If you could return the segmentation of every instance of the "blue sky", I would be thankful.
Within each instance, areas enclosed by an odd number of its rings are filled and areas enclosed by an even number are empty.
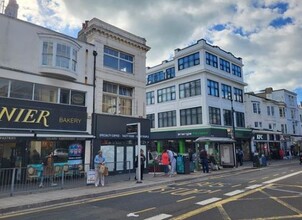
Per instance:
[[[99,0],[17,0],[19,7],[18,18],[76,37],[84,21],[95,17],[146,39],[148,44],[151,48],[147,55],[147,66],[153,66],[159,64],[164,60],[169,59],[174,56],[174,49],[184,47],[193,43],[202,38],[215,45],[243,59],[243,66],[244,80],[248,85],[244,91],[260,91],[267,87],[275,89],[285,89],[296,92],[298,96],[298,102],[302,102],[302,50],[300,46],[302,33],[302,1],[298,0],[231,0],[225,1],[215,0]]]

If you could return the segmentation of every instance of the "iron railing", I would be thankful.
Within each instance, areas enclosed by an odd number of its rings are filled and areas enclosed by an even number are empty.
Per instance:
[[[90,164],[78,164],[72,165],[65,163],[61,163],[57,164],[54,164],[53,173],[46,173],[41,164],[33,164],[26,167],[10,168],[0,168],[0,198],[3,197],[13,196],[17,194],[24,194],[40,192],[50,190],[54,190],[80,187],[91,184],[94,184],[94,169],[90,170]],[[114,167],[122,167],[126,162],[105,162],[110,174],[105,179],[105,183],[124,181],[129,181],[131,177],[130,161],[127,161],[125,170],[114,170]]]

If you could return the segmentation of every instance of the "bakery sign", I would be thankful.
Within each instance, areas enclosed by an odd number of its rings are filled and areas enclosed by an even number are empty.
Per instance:
[[[16,100],[0,98],[0,128],[4,128],[35,129],[48,129],[78,131],[86,131],[87,121],[87,116],[86,107],[76,106],[71,106],[55,104],[43,103],[21,100]]]

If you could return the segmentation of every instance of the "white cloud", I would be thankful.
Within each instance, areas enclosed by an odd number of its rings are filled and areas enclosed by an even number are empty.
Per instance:
[[[288,4],[288,10],[282,15],[278,9],[272,9],[267,6],[281,2],[277,0],[231,0],[227,1],[219,0],[208,1],[204,0],[116,0],[112,1],[104,0],[18,0],[19,8],[19,19],[29,20],[33,23],[53,29],[61,32],[66,31],[70,32],[79,30],[82,23],[95,17],[147,39],[147,45],[152,47],[147,56],[147,66],[156,65],[169,58],[176,48],[181,48],[202,38],[210,40],[213,44],[242,58],[244,65],[245,80],[249,85],[246,90],[259,90],[269,86],[278,89],[284,88],[291,90],[302,88],[302,66],[301,62],[302,52],[300,45],[302,33],[302,2],[298,0],[283,0],[282,2]],[[275,19],[280,17],[291,18],[293,23],[276,29],[268,25]],[[219,31],[210,30],[216,24],[225,24],[226,29]],[[245,36],[235,33],[240,27]]]

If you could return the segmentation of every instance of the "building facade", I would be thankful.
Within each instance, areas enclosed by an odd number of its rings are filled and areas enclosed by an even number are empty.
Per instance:
[[[263,98],[270,99],[283,104],[277,109],[279,114],[281,127],[280,131],[282,132],[281,139],[281,148],[287,153],[296,153],[298,150],[297,143],[301,141],[302,138],[301,121],[299,114],[299,107],[297,101],[297,94],[288,90],[284,89],[274,90],[270,87],[265,89],[261,92],[258,92],[256,95]]]
[[[0,14],[0,50],[0,132],[0,168],[24,167],[36,164],[40,165],[43,158],[52,151],[58,164],[62,163],[83,168],[83,164],[90,163],[90,141],[93,137],[91,134],[92,112],[93,80],[93,51],[95,47],[90,44],[33,24],[19,20],[12,16]]]
[[[236,141],[236,146],[243,149],[246,155],[250,155],[250,130],[245,129],[245,119],[244,96],[243,91],[246,84],[243,79],[242,66],[242,59],[236,57],[232,54],[223,50],[216,46],[209,45],[206,41],[202,39],[195,44],[182,49],[176,49],[173,59],[151,68],[147,68],[147,78],[146,105],[147,116],[151,121],[151,138],[154,142],[153,145],[158,151],[162,151],[162,147],[171,147],[176,151],[180,153],[186,153],[189,147],[196,151],[196,139],[202,142],[202,147],[206,147],[210,154],[215,154],[220,161],[227,159],[221,157],[224,153],[230,155],[229,159],[224,163],[233,163],[234,157],[232,150],[227,144],[232,144],[232,139]]]
[[[252,129],[252,138],[251,140],[252,152],[256,151],[272,159],[280,159],[279,151],[283,149],[283,141],[282,139],[283,135],[282,130],[284,126],[284,116],[279,114],[279,109],[284,109],[286,105],[284,102],[280,102],[270,99],[259,96],[254,93],[245,93],[245,103],[246,125],[248,128]]]
[[[146,44],[146,40],[142,38],[97,19],[93,19],[84,23],[82,30],[78,33],[78,38],[94,45],[96,49],[95,58],[95,76],[94,105],[93,109],[94,113],[94,119],[93,132],[96,137],[94,141],[92,155],[94,156],[98,150],[102,149],[105,156],[110,171],[121,172],[125,172],[133,168],[133,163],[137,148],[137,135],[126,133],[126,125],[133,123],[141,123],[142,130],[141,139],[142,137],[141,148],[146,152],[146,146],[148,142],[150,130],[149,120],[146,119],[145,104],[145,79],[146,53],[150,49]]]

